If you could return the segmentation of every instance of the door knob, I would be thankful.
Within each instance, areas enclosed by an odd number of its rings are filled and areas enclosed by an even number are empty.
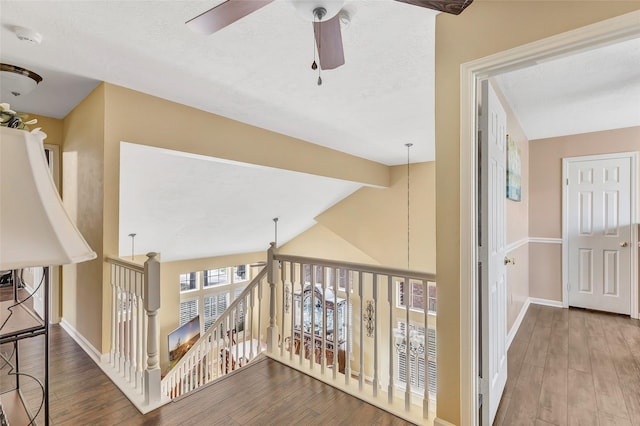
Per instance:
[[[628,242],[624,241],[625,242],[622,242],[619,244],[621,248],[622,246],[623,248],[628,246]]]
[[[515,265],[515,259],[513,258],[509,258],[505,256],[504,260],[504,264],[506,265],[510,264]]]

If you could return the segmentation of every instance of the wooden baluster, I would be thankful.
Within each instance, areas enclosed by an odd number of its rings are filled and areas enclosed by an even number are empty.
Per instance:
[[[394,328],[393,319],[394,305],[393,300],[394,298],[393,277],[389,275],[388,278],[388,286],[387,290],[389,309],[389,345],[388,343],[389,351],[389,382],[387,390],[389,404],[393,404],[394,378],[394,359],[395,337],[393,332]]]
[[[281,332],[281,335],[279,339],[280,351],[280,356],[284,356],[284,347],[285,349],[284,340],[285,338],[284,333],[286,328],[285,325],[285,306],[287,302],[286,299],[287,297],[285,289],[286,285],[286,273],[285,264],[278,262],[278,266],[280,270],[281,284],[282,299],[281,306],[281,316],[280,320],[281,324],[280,328]]]
[[[290,323],[290,332],[289,353],[289,357],[290,361],[293,361],[293,357],[295,344],[295,330],[294,332],[295,324],[295,303],[294,299],[295,287],[295,267],[293,262],[289,262],[289,274],[291,286],[291,290]],[[284,263],[283,266],[284,269]]]
[[[344,372],[345,376],[345,384],[349,385],[350,377],[351,342],[351,337],[349,321],[349,317],[351,301],[350,292],[350,286],[349,273],[352,271],[348,270],[347,277],[345,284],[345,288],[347,301],[346,306],[345,325],[346,337],[345,360],[345,368]],[[352,314],[352,308],[351,311]]]
[[[425,364],[424,373],[425,374],[424,381],[423,413],[423,418],[428,418],[429,404],[429,389],[430,385],[429,380],[429,352],[430,350],[429,339],[428,316],[429,304],[428,282],[424,279],[422,283],[423,287],[423,305],[424,325],[425,335],[424,337],[425,341],[424,364]]]
[[[305,277],[304,266],[301,262],[299,265],[299,279],[301,291],[300,310],[299,309],[300,323],[300,331],[299,352],[299,364],[302,365],[305,354],[306,348],[305,336],[304,321],[304,291]]]
[[[334,355],[333,358],[333,379],[336,380],[339,367],[339,354],[341,349],[339,342],[341,336],[339,332],[340,326],[338,323],[338,308],[337,304],[338,300],[337,295],[339,285],[338,280],[338,271],[336,268],[332,268],[333,278],[334,303],[333,316],[333,334],[332,332],[333,340]]]
[[[412,296],[412,292],[411,283],[408,277],[404,277],[404,300],[406,317],[405,322],[405,364],[406,381],[405,396],[405,411],[409,411],[411,402],[411,367],[409,334],[410,326],[410,308]]]
[[[264,281],[262,281],[258,286],[258,328],[257,326],[258,334],[258,339],[261,343],[262,339],[262,330],[261,326],[262,322],[262,309],[263,305],[262,301],[263,297],[263,289]]]
[[[313,369],[314,365],[316,340],[315,329],[316,324],[315,321],[315,287],[315,265],[309,264],[311,279],[311,313],[310,336],[309,355],[310,369],[314,370]]]
[[[373,287],[373,327],[374,333],[373,337],[374,339],[374,354],[373,365],[374,369],[373,384],[373,396],[376,397],[378,393],[379,377],[378,343],[378,326],[377,322],[378,312],[377,300],[378,296],[378,276],[375,272],[372,277]],[[391,316],[391,310],[389,314]]]
[[[250,334],[249,337],[250,341],[253,341],[254,337],[253,325],[254,309],[255,289],[252,289],[247,296],[248,296],[249,305],[250,307],[245,314],[245,320],[246,322],[248,317],[248,329]],[[258,345],[256,349],[257,353],[254,353],[253,345],[251,345],[251,357],[253,358],[260,353],[260,343],[258,338]],[[245,330],[247,330],[247,326],[245,323]]]
[[[145,307],[147,314],[148,321],[147,344],[147,367],[145,371],[145,404],[155,403],[160,400],[160,384],[161,378],[158,355],[158,320],[157,316],[160,305],[160,262],[156,259],[157,253],[148,253],[144,268],[145,270],[145,287],[144,291]]]
[[[115,367],[116,363],[117,337],[116,325],[117,315],[117,289],[116,285],[117,279],[117,270],[118,266],[112,263],[111,268],[111,285],[112,289],[111,326],[110,335],[111,333],[111,339],[110,362],[112,367]]]
[[[135,271],[129,270],[127,278],[127,297],[126,302],[127,312],[126,310],[127,325],[126,329],[127,333],[126,337],[127,345],[126,351],[127,355],[126,362],[127,365],[126,370],[126,377],[129,382],[131,382],[133,377],[132,370],[133,361],[132,357],[133,351],[133,330],[132,323],[133,317],[132,313],[133,305],[133,284]]]
[[[326,292],[326,278],[325,280],[326,273],[324,265],[321,270],[322,270],[322,276],[321,280],[323,301],[322,308],[322,321],[323,327],[321,333],[321,372],[323,374],[325,373],[326,357],[326,348],[327,326],[327,315]],[[334,304],[334,311],[335,309],[335,302]]]
[[[137,356],[139,349],[137,342],[137,321],[138,317],[137,313],[138,309],[137,302],[137,283],[139,275],[139,272],[133,271],[133,277],[131,285],[130,301],[131,317],[131,335],[130,339],[131,349],[130,382],[133,384],[134,388],[137,388]]]
[[[358,379],[359,385],[359,390],[362,391],[364,383],[364,331],[362,326],[363,322],[363,309],[364,305],[363,284],[363,275],[362,271],[359,271],[359,303],[360,307],[359,312],[359,318],[358,322],[359,326],[359,365],[360,363]]]
[[[118,371],[122,374],[124,366],[125,359],[124,350],[124,316],[126,312],[123,309],[123,300],[125,296],[124,285],[124,276],[126,269],[122,267],[120,269],[118,291]]]
[[[136,282],[134,299],[135,303],[136,330],[135,343],[136,348],[135,367],[135,371],[136,379],[135,388],[142,392],[142,376],[144,355],[142,335],[143,336],[142,330],[143,322],[142,317],[144,314],[142,298],[144,274],[139,272],[136,277]]]
[[[267,349],[269,353],[275,353],[275,348],[277,347],[278,333],[278,328],[276,322],[276,290],[278,269],[277,262],[274,258],[277,253],[277,248],[275,247],[275,243],[272,242],[268,251],[267,270],[267,279],[270,287],[269,302],[269,326],[267,329]]]

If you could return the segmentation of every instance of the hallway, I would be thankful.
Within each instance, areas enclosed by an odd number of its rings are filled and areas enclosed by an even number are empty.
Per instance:
[[[494,425],[499,426],[542,425],[589,425],[640,426],[640,321],[617,315],[579,309],[563,309],[531,304],[508,352],[508,379]]]

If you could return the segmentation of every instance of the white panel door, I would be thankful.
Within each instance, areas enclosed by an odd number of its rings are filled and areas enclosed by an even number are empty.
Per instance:
[[[573,159],[568,161],[568,203],[568,269],[569,305],[574,306],[630,315],[631,255],[632,251],[631,206],[631,158],[628,154],[621,157],[608,157],[599,159]]]
[[[480,200],[482,222],[480,239],[481,267],[481,278],[482,364],[482,380],[484,384],[484,394],[482,411],[483,425],[491,425],[494,420],[507,379],[507,299],[505,258],[506,240],[506,222],[505,208],[506,186],[506,114],[495,93],[488,82],[484,81],[482,85],[482,100],[481,113],[479,117],[480,137],[482,145],[481,174],[481,184],[488,188],[486,200]]]

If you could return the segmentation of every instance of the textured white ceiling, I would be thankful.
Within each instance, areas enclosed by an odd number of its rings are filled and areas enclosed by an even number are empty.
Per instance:
[[[538,64],[532,67],[525,68],[497,76],[496,80],[512,108],[529,140],[568,135],[635,126],[640,126],[640,39],[633,39]]]
[[[404,163],[404,143],[414,142],[414,161],[434,160],[434,11],[389,0],[350,1],[348,7],[353,16],[350,26],[342,31],[347,65],[323,73],[324,85],[316,86],[317,73],[311,70],[314,42],[312,24],[301,19],[288,1],[279,0],[210,36],[195,34],[186,27],[185,21],[215,5],[219,0],[193,1],[0,1],[2,61],[27,66],[48,80],[51,72],[64,71],[91,81],[105,81],[154,95],[386,164]],[[44,35],[42,45],[30,46],[18,41],[10,30],[15,25],[34,28]],[[39,103],[28,108],[34,112],[60,117],[68,111],[68,107],[58,111]],[[56,96],[61,100],[67,96],[66,90]],[[17,107],[28,104],[24,101],[12,102]]]
[[[120,181],[126,183],[120,187],[120,256],[131,255],[131,241],[127,234],[135,233],[135,253],[160,251],[163,261],[170,261],[249,252],[265,251],[274,239],[274,218],[278,218],[278,245],[284,243],[315,224],[314,217],[361,187],[361,184],[282,170],[238,163],[122,142],[121,147]]]

